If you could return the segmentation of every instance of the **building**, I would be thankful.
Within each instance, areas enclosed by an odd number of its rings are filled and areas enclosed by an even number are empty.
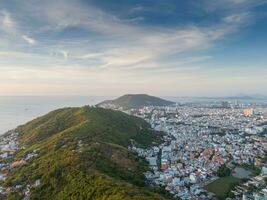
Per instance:
[[[252,114],[253,116],[253,109],[251,108],[246,108],[245,110],[244,108],[243,114],[247,117],[251,116]]]
[[[267,167],[262,167],[262,175],[267,175]]]
[[[148,157],[147,159],[149,163],[150,166],[157,166],[157,158],[155,157]]]
[[[227,101],[222,101],[222,108],[231,108],[231,103]]]

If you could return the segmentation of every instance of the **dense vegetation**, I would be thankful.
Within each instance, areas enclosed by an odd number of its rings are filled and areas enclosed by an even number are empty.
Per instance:
[[[250,164],[243,164],[242,167],[247,170],[251,172],[252,174],[252,176],[256,176],[260,175],[261,171],[261,168],[259,167],[254,166],[256,165]]]
[[[102,200],[106,199],[111,200],[129,199],[137,200],[166,199],[167,197],[147,187],[143,173],[148,170],[146,162],[138,157],[127,149],[133,139],[137,145],[145,148],[162,141],[162,133],[153,131],[147,123],[141,119],[125,114],[121,112],[87,106],[80,108],[67,108],[54,111],[42,117],[36,119],[22,126],[18,127],[19,139],[23,147],[17,154],[15,160],[23,159],[28,154],[34,151],[38,152],[38,156],[28,161],[26,165],[12,171],[9,177],[5,183],[5,187],[22,185],[24,187],[17,189],[8,196],[9,199],[21,199],[23,190],[27,184],[32,185],[30,199],[87,199]],[[40,185],[36,187],[33,186],[36,180],[40,180]]]
[[[174,104],[174,102],[169,101],[156,97],[151,96],[144,94],[129,94],[120,97],[114,100],[105,101],[99,104],[99,105],[112,104],[118,107],[121,107],[125,109],[136,108],[147,106],[165,106]]]
[[[230,176],[231,174],[231,169],[229,169],[225,164],[223,165],[219,168],[217,172],[217,176],[222,177]]]

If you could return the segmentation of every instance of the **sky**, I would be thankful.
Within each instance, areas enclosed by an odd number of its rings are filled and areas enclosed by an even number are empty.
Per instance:
[[[258,94],[267,95],[267,0],[115,0],[22,0],[0,0],[0,95],[71,95],[114,96],[129,93],[145,93],[162,96],[229,96],[241,94]]]

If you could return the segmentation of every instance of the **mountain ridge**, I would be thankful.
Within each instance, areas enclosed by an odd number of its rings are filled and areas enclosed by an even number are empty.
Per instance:
[[[30,199],[91,199],[98,200],[102,199],[113,200],[151,200],[149,199],[162,200],[170,199],[172,198],[147,187],[144,175],[145,171],[149,170],[146,161],[140,158],[134,153],[127,149],[133,139],[140,147],[147,147],[161,142],[163,133],[153,131],[145,121],[139,118],[128,115],[119,111],[115,111],[107,109],[86,106],[79,108],[66,108],[53,111],[44,116],[40,117],[17,128],[16,130],[19,134],[18,139],[20,147],[11,162],[24,160],[23,165],[16,168],[11,168],[8,178],[4,183],[5,187],[14,188],[11,193],[8,194],[7,199],[22,199],[28,186],[30,187]],[[28,155],[35,155],[36,157],[27,160]],[[34,186],[37,181],[41,182],[39,186]]]
[[[97,106],[107,108],[120,108],[127,109],[138,108],[146,106],[166,106],[170,105],[175,104],[174,102],[170,101],[157,97],[152,96],[145,94],[127,94],[122,96],[121,96],[113,100],[107,100],[97,104]]]

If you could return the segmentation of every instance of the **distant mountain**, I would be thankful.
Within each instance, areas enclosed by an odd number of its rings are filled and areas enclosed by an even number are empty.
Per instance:
[[[255,99],[257,98],[247,95],[239,95],[237,96],[231,96],[225,97],[225,99],[236,100],[234,99],[245,100],[250,100]]]
[[[243,94],[239,94],[239,95],[232,96],[228,96],[214,97],[196,97],[194,98],[210,99],[226,100],[267,100],[267,96],[262,95],[258,94],[250,95]]]
[[[164,200],[171,199],[147,187],[145,181],[144,172],[148,170],[148,164],[126,148],[133,142],[137,146],[147,148],[162,142],[163,133],[156,132],[150,128],[150,125],[140,118],[135,117],[116,111],[86,106],[81,108],[67,108],[57,110],[17,128],[19,135],[18,139],[21,147],[13,159],[8,162],[20,161],[15,163],[22,166],[10,170],[8,178],[4,183],[5,188],[12,188],[6,199],[23,199],[25,196],[25,191],[29,190],[29,199],[68,199],[117,200]]]
[[[124,109],[138,108],[146,106],[166,106],[171,105],[176,103],[170,101],[159,98],[158,97],[150,96],[146,94],[128,94],[126,95],[125,95],[113,100],[108,100],[101,103],[96,106],[108,108],[120,108],[120,107]]]
[[[267,96],[259,94],[253,94],[249,95],[245,94],[239,94],[235,96],[229,96],[224,98],[227,99],[232,99],[247,100],[262,100],[267,99]]]

